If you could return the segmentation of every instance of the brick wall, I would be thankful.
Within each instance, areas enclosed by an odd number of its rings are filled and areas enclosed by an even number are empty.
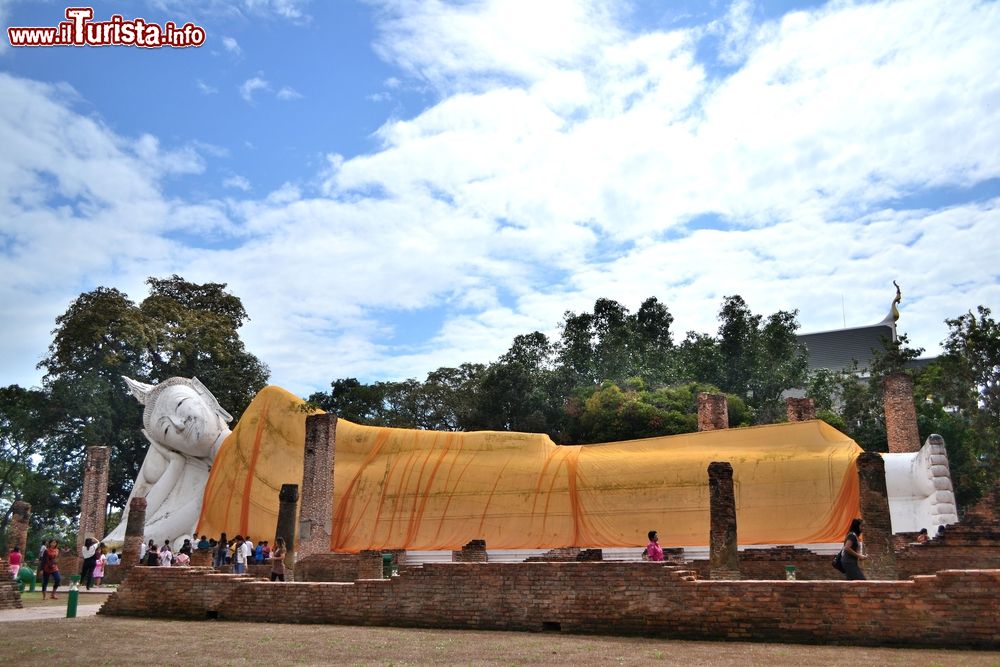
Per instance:
[[[712,394],[703,392],[698,394],[697,400],[698,414],[698,431],[704,431],[728,428],[728,403],[724,394]]]
[[[908,543],[894,551],[899,580],[904,580],[916,575],[930,575],[942,570],[959,569],[1000,569],[1000,528],[984,526],[971,527],[963,524],[948,526],[942,536],[924,544]],[[800,580],[843,580],[843,575],[831,567],[832,556],[817,554],[809,550],[790,546],[779,546],[774,548],[746,549],[738,553],[740,571],[744,579],[768,580],[785,579],[785,565],[796,566],[796,578]],[[687,565],[703,578],[709,578],[710,569],[708,560],[693,560]],[[861,562],[862,570],[867,568],[868,562]],[[877,578],[874,573],[868,572],[870,578]]]
[[[109,469],[109,448],[105,446],[94,446],[86,448],[84,467],[83,484],[81,492],[81,513],[76,547],[78,551],[83,547],[86,538],[92,538],[98,541],[105,533],[105,524]]]
[[[921,446],[913,397],[913,380],[910,375],[902,372],[886,376],[882,382],[885,421],[889,453],[917,452]]]
[[[302,582],[352,582],[358,579],[382,579],[382,557],[380,552],[372,551],[364,551],[358,554],[345,554],[333,553],[312,555],[295,563],[295,580]]]
[[[908,581],[811,582],[807,581],[693,581],[690,571],[668,566],[608,561],[552,563],[432,563],[387,580],[362,580],[352,583],[274,583],[213,573],[208,568],[137,568],[99,612],[107,615],[272,622],[285,622],[538,631],[546,628],[578,633],[657,636],[675,638],[1000,649],[1000,570],[946,571]]]
[[[463,546],[461,550],[452,550],[452,562],[488,562],[488,555],[485,540],[479,539],[474,539]]]
[[[790,565],[796,567],[795,574],[797,580],[842,580],[844,575],[832,567],[832,555],[821,555],[805,549],[788,546],[780,546],[771,548],[749,549],[738,552],[739,570],[743,579],[762,580],[782,580],[786,578],[786,566]],[[701,578],[710,578],[710,565],[708,560],[694,560],[688,566],[697,572]]]
[[[0,576],[0,609],[19,609],[23,606],[17,582],[10,573],[8,560],[0,560],[0,567],[8,576]]]

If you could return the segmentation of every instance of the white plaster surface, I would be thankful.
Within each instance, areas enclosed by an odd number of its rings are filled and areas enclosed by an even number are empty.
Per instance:
[[[917,453],[893,453],[883,454],[893,533],[914,532],[926,528],[933,538],[939,526],[958,522],[956,503],[951,480],[945,444],[940,436],[931,435]]]
[[[172,378],[157,385],[148,385],[125,378],[131,392],[145,407],[143,418],[143,432],[150,445],[129,499],[133,497],[145,497],[147,501],[144,541],[152,540],[159,546],[168,538],[176,550],[184,539],[192,537],[201,511],[204,491],[212,464],[220,446],[230,430],[225,424],[232,419],[218,404],[213,395],[196,379]],[[103,540],[109,547],[123,544],[128,517],[128,503],[121,521]]]

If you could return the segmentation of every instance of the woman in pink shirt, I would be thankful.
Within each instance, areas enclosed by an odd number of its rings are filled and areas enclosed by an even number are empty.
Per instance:
[[[649,543],[646,548],[645,555],[647,560],[664,562],[664,556],[663,551],[658,542],[658,538],[657,531],[653,530],[648,532]]]
[[[8,557],[8,562],[10,571],[13,577],[16,578],[22,559],[22,555],[18,546],[14,546],[11,550]]]

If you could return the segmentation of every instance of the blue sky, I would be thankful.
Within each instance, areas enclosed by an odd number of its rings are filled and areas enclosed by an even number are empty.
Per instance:
[[[0,47],[0,317],[0,383],[35,384],[54,320],[79,293],[105,284],[141,300],[146,276],[178,273],[190,280],[227,282],[253,318],[242,333],[250,349],[271,366],[273,382],[305,395],[347,375],[365,379],[421,377],[438,366],[495,359],[517,334],[538,330],[555,335],[564,310],[587,310],[599,296],[617,299],[632,308],[654,294],[671,308],[678,330],[714,331],[721,296],[740,292],[758,313],[797,307],[804,332],[873,323],[884,318],[897,279],[904,289],[902,329],[932,353],[947,331],[942,321],[982,304],[996,309],[1000,300],[1000,77],[1000,4],[993,2],[636,2],[594,1],[497,2],[244,0],[232,3],[158,0],[93,5],[97,21],[116,13],[157,23],[193,21],[208,33],[203,47],[184,49]],[[56,26],[67,5],[0,0],[3,26]]]

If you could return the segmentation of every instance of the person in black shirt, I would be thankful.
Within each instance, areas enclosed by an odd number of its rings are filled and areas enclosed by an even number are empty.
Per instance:
[[[866,580],[866,577],[860,568],[859,563],[860,560],[867,560],[868,556],[863,553],[862,543],[860,538],[863,530],[863,522],[859,517],[852,520],[849,532],[844,540],[842,560],[845,574],[847,580]]]

